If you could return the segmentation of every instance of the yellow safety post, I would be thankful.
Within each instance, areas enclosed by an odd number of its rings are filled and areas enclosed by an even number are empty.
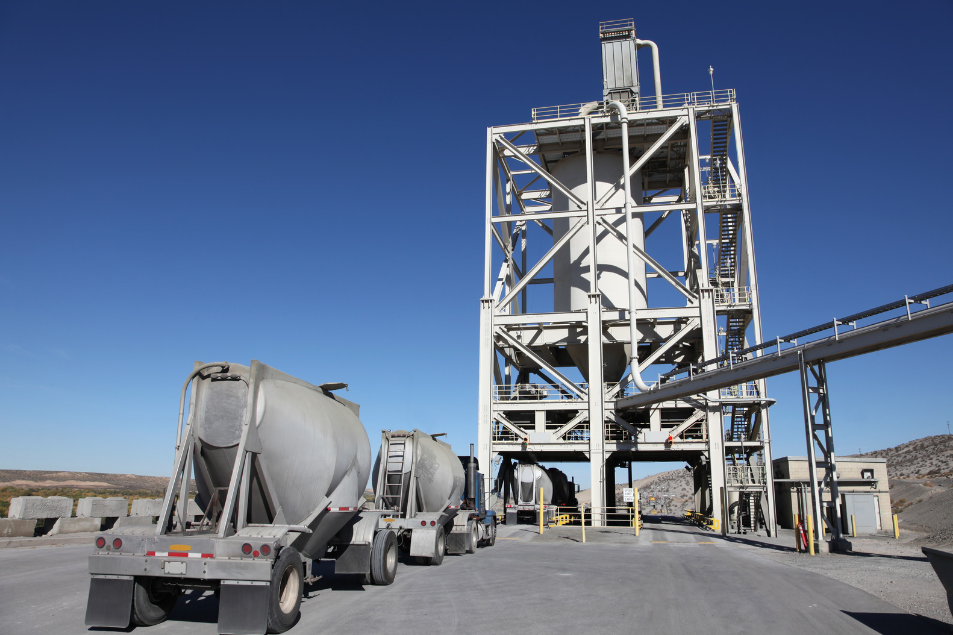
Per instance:
[[[540,487],[539,492],[539,534],[543,534],[544,530],[543,523],[544,511],[545,511],[543,502],[543,489],[544,488]]]
[[[856,526],[855,515],[851,514],[851,521],[852,537],[857,537]]]
[[[893,519],[894,535],[895,539],[899,539],[900,531],[899,533],[898,516],[899,515],[895,514],[893,515]]]
[[[633,504],[635,512],[635,535],[639,537],[640,529],[640,517],[639,496],[639,492],[638,488],[634,488],[634,502]]]
[[[799,514],[794,514],[794,520],[795,542],[796,550],[799,554],[801,551],[801,546],[799,526]]]
[[[584,543],[586,542],[585,533],[585,510],[584,506],[580,506],[582,526],[582,542]]]
[[[813,520],[812,515],[807,515],[807,533],[808,549],[809,555],[813,556],[815,555],[814,540],[814,535]]]

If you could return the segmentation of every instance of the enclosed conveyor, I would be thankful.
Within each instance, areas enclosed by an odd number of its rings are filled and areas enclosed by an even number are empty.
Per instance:
[[[348,549],[338,546],[338,555],[349,552],[351,572],[367,574],[375,583],[390,584],[396,572],[396,534],[388,531],[352,531],[371,469],[369,440],[358,417],[359,406],[332,393],[346,384],[313,385],[252,360],[250,367],[229,363],[197,364],[182,388],[174,470],[157,525],[124,527],[99,536],[88,566],[91,576],[86,625],[123,628],[132,623],[149,626],[165,620],[183,589],[212,589],[219,592],[219,633],[249,633],[282,632],[294,624],[311,560],[324,557],[332,539],[340,543],[345,535]],[[200,522],[192,522],[183,513],[190,495],[189,478],[195,477],[196,501],[205,513]],[[182,427],[185,394],[192,384],[187,423]]]

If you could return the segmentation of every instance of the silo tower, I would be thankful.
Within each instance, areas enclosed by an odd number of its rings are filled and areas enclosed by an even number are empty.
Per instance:
[[[694,474],[696,508],[719,520],[724,531],[775,531],[767,398],[763,381],[629,410],[615,407],[618,399],[640,392],[651,392],[665,372],[723,355],[728,365],[739,359],[731,353],[761,341],[757,280],[738,103],[733,89],[663,95],[657,45],[637,37],[633,19],[600,23],[603,75],[601,100],[533,109],[530,122],[490,127],[487,132],[484,287],[481,302],[479,450],[488,488],[505,498],[515,462],[589,462],[595,525],[610,521],[615,499],[615,469],[640,461],[685,461]],[[651,59],[654,94],[646,96],[639,87],[638,52]]]

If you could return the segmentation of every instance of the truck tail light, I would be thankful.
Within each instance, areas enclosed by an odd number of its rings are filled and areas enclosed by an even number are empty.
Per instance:
[[[260,547],[260,551],[261,555],[265,556],[269,555],[271,551],[271,547],[269,545],[265,544]]]
[[[246,543],[244,544],[243,544],[241,549],[243,554],[246,555],[250,555],[252,552],[252,547],[250,544]]]
[[[122,546],[122,540],[118,538],[114,539],[112,544],[113,548],[119,550]]]
[[[106,540],[102,537],[98,537],[95,542],[97,548],[104,548],[106,544]]]

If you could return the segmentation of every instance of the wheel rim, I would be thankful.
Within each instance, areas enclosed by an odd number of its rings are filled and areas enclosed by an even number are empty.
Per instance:
[[[386,556],[386,568],[388,572],[395,571],[397,564],[397,549],[395,544],[392,547],[388,549]]]
[[[300,591],[300,577],[296,566],[290,565],[283,571],[279,592],[279,606],[282,612],[287,614],[293,611]]]
[[[442,557],[445,552],[445,540],[438,539],[436,547],[438,557]]]

